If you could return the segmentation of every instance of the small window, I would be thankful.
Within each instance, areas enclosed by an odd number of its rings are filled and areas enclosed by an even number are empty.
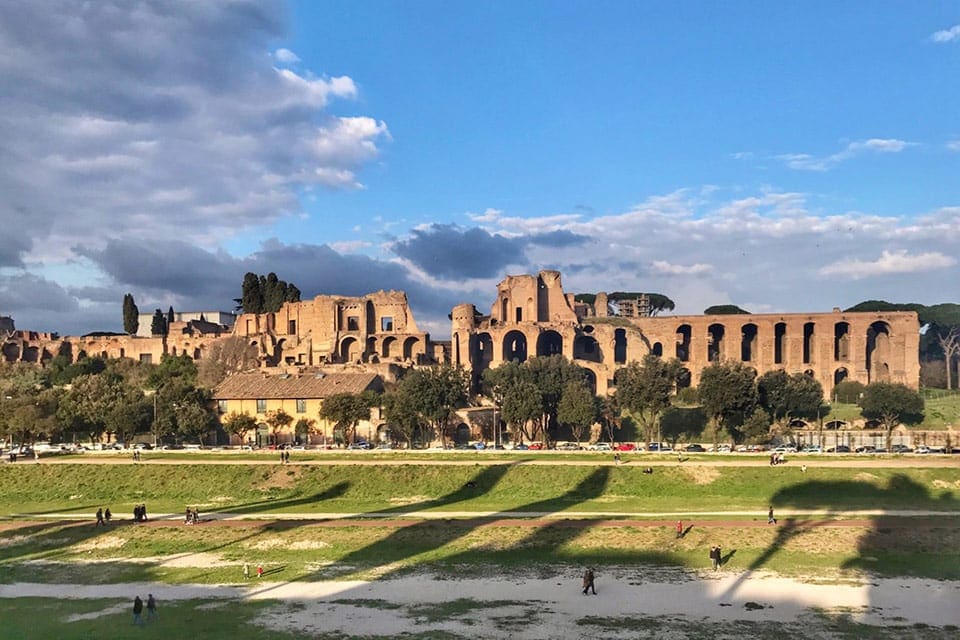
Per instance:
[[[359,331],[359,317],[355,316],[349,316],[347,319],[347,331]]]
[[[228,400],[218,400],[218,412],[221,414],[226,414],[228,411]]]
[[[148,353],[144,353],[139,355],[139,361],[143,364],[152,364],[152,354]]]
[[[516,307],[515,312],[516,322],[522,322],[523,318],[522,307]]]
[[[289,320],[288,323],[288,329],[287,333],[291,335],[296,335],[296,320]]]
[[[393,317],[381,317],[381,331],[393,331]]]
[[[256,399],[257,413],[266,413],[267,407],[267,403],[265,399]]]
[[[296,399],[296,413],[306,413],[307,410],[306,405],[307,404],[305,399]]]

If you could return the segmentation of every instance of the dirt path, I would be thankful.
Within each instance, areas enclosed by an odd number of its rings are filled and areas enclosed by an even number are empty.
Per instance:
[[[544,578],[542,570],[535,575],[504,578],[443,580],[429,574],[374,581],[259,582],[237,585],[169,585],[153,583],[98,585],[50,584],[0,584],[0,598],[29,597],[60,598],[117,598],[128,600],[135,594],[152,593],[162,602],[181,599],[278,600],[285,604],[266,614],[260,622],[272,628],[305,631],[341,632],[346,636],[385,635],[446,631],[473,638],[543,638],[582,637],[586,629],[577,621],[589,615],[610,619],[680,617],[692,621],[769,621],[794,622],[812,618],[811,613],[848,614],[856,621],[874,625],[960,625],[960,583],[910,579],[873,579],[839,583],[791,579],[756,573],[665,572],[660,570],[637,567],[605,571],[597,580],[598,597],[581,595],[579,575],[564,571]],[[466,616],[448,615],[424,622],[423,607],[446,604],[459,599],[477,602],[477,607]],[[605,630],[604,638],[635,637]],[[510,636],[504,635],[503,621],[510,621]]]

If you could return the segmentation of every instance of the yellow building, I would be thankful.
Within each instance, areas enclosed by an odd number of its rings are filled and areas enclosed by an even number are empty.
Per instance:
[[[259,445],[292,443],[296,440],[295,425],[302,417],[316,422],[307,444],[332,441],[333,425],[319,418],[319,412],[325,399],[336,394],[346,393],[357,394],[367,391],[383,392],[383,382],[379,375],[371,373],[312,373],[268,375],[262,372],[236,373],[228,377],[214,390],[213,397],[217,403],[217,410],[221,422],[233,413],[250,415],[258,422],[257,432],[248,436]],[[291,425],[277,434],[277,442],[271,442],[272,432],[266,424],[266,414],[279,409],[293,417]],[[357,429],[357,436],[374,440],[383,427],[378,408],[373,408],[369,422],[361,422]]]

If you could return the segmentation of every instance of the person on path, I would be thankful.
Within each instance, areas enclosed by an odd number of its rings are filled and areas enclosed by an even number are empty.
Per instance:
[[[263,574],[263,569],[262,564],[258,564],[257,569],[257,578],[261,578]]]
[[[194,524],[199,524],[200,521],[199,516],[198,510],[196,507],[193,509],[192,516],[192,520]]]
[[[588,591],[592,591],[592,595],[596,595],[595,584],[595,576],[594,569],[591,567],[586,570],[583,576],[583,587],[582,591],[583,595],[588,595]]]
[[[620,465],[621,463],[621,456],[619,452],[614,453],[614,460],[616,465]]]
[[[156,601],[152,594],[148,594],[148,598],[146,603],[147,613],[147,620],[149,621],[157,617],[156,605]]]
[[[135,625],[143,625],[142,615],[143,607],[143,603],[138,594],[134,600],[133,606],[134,622]]]
[[[104,519],[106,524],[110,523],[112,519],[112,514],[110,509],[109,507],[105,509],[104,514]]]
[[[711,545],[709,552],[709,556],[713,570],[717,570],[718,566],[717,553],[717,548],[715,545]]]
[[[243,565],[243,575],[245,580],[248,580],[250,576],[249,565],[245,562]]]
[[[774,516],[774,511],[772,505],[771,505],[768,510],[768,524],[777,524],[777,520]]]
[[[101,526],[101,525],[105,526],[104,516],[102,508],[98,508],[96,515],[96,522],[95,526]]]
[[[185,519],[184,523],[188,525],[193,524],[192,517],[192,512],[191,510],[188,506],[185,511]]]
[[[678,520],[676,524],[676,538],[679,539],[683,537],[683,525],[681,520]]]
[[[715,570],[719,569],[719,568],[723,563],[722,548],[717,544],[715,553],[716,561]]]

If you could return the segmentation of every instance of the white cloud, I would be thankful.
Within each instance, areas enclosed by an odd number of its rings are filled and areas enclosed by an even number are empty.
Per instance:
[[[935,32],[929,37],[934,43],[945,43],[960,39],[960,24],[957,24],[948,29]]]
[[[301,60],[295,53],[288,49],[284,48],[279,48],[273,54],[275,59],[279,62],[285,64],[294,64],[301,61]]]
[[[960,140],[951,140],[946,143],[947,149],[951,151],[960,151]]]
[[[890,251],[884,250],[880,257],[874,260],[852,259],[842,260],[826,266],[820,269],[819,274],[827,276],[840,276],[861,279],[869,277],[896,274],[916,273],[951,267],[957,263],[956,259],[938,252],[928,252],[915,255],[910,255],[906,250]]]
[[[667,275],[697,275],[706,273],[712,270],[711,266],[707,264],[698,263],[690,265],[682,265],[672,264],[666,261],[659,260],[651,262],[653,270],[659,273]]]
[[[841,151],[828,156],[818,157],[808,154],[782,154],[776,157],[782,161],[790,168],[799,170],[822,171],[828,170],[843,162],[865,153],[898,153],[909,147],[917,144],[897,139],[872,138],[867,140],[851,142]]]

